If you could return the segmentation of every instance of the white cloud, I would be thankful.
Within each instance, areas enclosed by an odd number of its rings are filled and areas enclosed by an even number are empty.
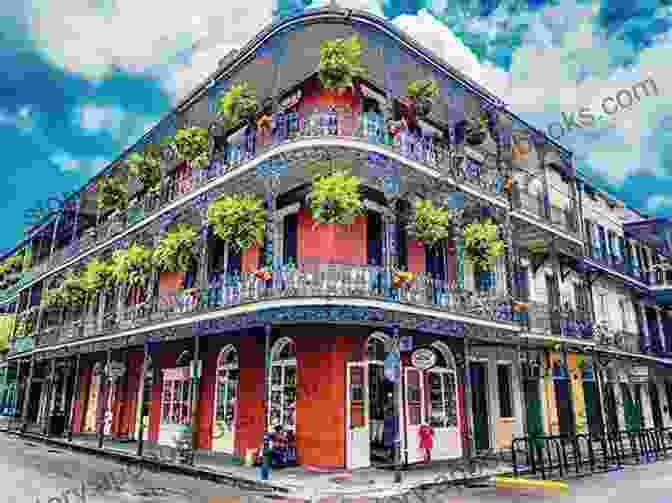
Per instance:
[[[70,154],[66,152],[58,152],[50,156],[49,159],[52,163],[56,164],[63,173],[78,173],[86,178],[92,177],[101,171],[109,162],[109,160],[99,156],[92,158],[85,158],[79,159],[75,158]]]
[[[76,108],[72,123],[91,135],[108,134],[121,146],[127,147],[133,144],[158,121],[158,117],[128,112],[117,106],[104,106],[93,104],[84,104]]]

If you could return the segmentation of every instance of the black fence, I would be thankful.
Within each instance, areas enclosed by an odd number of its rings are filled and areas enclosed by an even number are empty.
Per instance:
[[[518,477],[522,474],[541,476],[542,479],[585,475],[622,469],[626,465],[649,463],[667,458],[672,452],[672,428],[652,428],[633,431],[610,432],[606,435],[595,435],[590,433],[571,435],[557,435],[517,438],[512,442],[511,452],[514,476]]]

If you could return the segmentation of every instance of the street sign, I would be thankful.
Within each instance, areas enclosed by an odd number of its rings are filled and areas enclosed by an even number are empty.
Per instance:
[[[390,352],[386,358],[384,362],[384,375],[386,379],[394,383],[399,381],[400,375],[400,357],[398,353],[394,352]]]

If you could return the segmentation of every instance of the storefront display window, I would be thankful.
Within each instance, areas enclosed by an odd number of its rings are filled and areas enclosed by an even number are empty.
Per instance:
[[[297,367],[294,342],[290,339],[285,338],[276,342],[272,355],[271,371],[269,420],[272,427],[280,425],[287,430],[295,430],[296,387]]]

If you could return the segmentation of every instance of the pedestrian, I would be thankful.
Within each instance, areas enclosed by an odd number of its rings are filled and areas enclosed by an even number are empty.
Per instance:
[[[263,442],[257,453],[255,464],[257,467],[260,480],[269,480],[271,471],[273,451],[272,433],[269,432],[264,434]]]
[[[419,448],[423,451],[424,455],[424,462],[428,464],[431,460],[431,450],[433,447],[433,434],[434,436],[433,428],[429,424],[422,422],[418,431],[419,443]]]

